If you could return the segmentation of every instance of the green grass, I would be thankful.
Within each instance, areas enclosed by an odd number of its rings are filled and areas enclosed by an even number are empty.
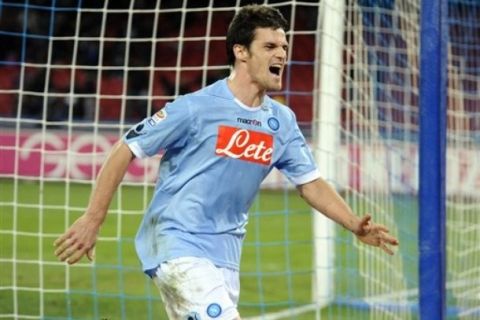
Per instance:
[[[57,261],[53,253],[53,240],[82,213],[91,189],[91,184],[41,183],[2,179],[0,185],[0,315],[17,313],[26,316],[36,316],[43,314],[45,319],[167,319],[156,289],[151,282],[141,271],[134,249],[133,239],[152,191],[141,187],[122,186],[113,201],[108,218],[102,229],[96,251],[96,261],[93,265],[86,261],[71,267]],[[243,317],[247,317],[303,305],[311,303],[312,257],[312,216],[309,208],[295,192],[262,191],[252,208],[242,258],[240,310]],[[361,296],[363,289],[356,263],[359,254],[352,244],[354,239],[347,231],[337,229],[339,236],[335,254],[339,265],[351,266],[335,273],[336,292],[355,298]],[[369,319],[369,311],[337,305],[322,310],[322,319]],[[407,249],[399,254],[415,252],[411,233],[398,234]],[[409,224],[412,220],[404,215],[405,207],[399,206],[395,211],[396,222]],[[304,320],[316,318],[314,313],[307,313],[291,319]],[[416,262],[405,271],[414,279]],[[403,206],[411,206],[411,200],[402,200]]]

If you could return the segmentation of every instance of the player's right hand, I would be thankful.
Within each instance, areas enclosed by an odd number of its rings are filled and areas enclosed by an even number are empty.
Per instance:
[[[85,254],[91,262],[94,258],[94,249],[98,235],[100,225],[91,219],[85,214],[84,214],[74,222],[68,230],[64,234],[54,241],[55,251],[55,255],[62,261],[66,261],[69,265],[78,262]]]

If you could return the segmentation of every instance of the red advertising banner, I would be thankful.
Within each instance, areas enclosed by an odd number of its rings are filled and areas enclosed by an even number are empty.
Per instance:
[[[109,151],[120,136],[110,133],[97,133],[81,132],[70,134],[65,131],[23,131],[16,135],[14,130],[0,132],[0,177],[11,177],[48,179],[94,180]],[[336,184],[339,189],[347,188],[360,191],[374,191],[392,193],[415,193],[418,189],[418,146],[412,143],[396,142],[386,146],[382,144],[358,144],[342,145],[339,150],[336,165]],[[477,197],[480,186],[480,148],[449,148],[447,152],[447,194]],[[130,166],[124,180],[132,182],[152,182],[156,181],[160,156],[147,159],[135,159]],[[262,188],[283,188],[287,181],[279,171],[273,170],[262,184]]]
[[[69,135],[65,132],[57,131],[26,131],[17,135],[13,132],[0,132],[0,176],[8,176],[57,178],[69,178],[75,180],[89,180],[95,178],[108,152],[119,137],[112,134],[105,134],[79,133]],[[130,166],[125,179],[129,181],[154,181],[156,176],[159,161],[159,157],[145,160],[135,159]]]

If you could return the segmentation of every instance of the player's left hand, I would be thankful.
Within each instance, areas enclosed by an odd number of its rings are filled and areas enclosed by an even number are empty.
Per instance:
[[[358,228],[355,233],[358,239],[362,242],[371,246],[378,247],[388,254],[393,255],[394,253],[390,246],[398,246],[399,242],[396,238],[390,235],[388,228],[380,224],[376,224],[371,221],[371,216],[367,214],[361,220]]]

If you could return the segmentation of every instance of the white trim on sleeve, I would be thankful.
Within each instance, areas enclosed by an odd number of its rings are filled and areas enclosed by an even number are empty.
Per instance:
[[[321,177],[320,173],[318,169],[315,169],[315,170],[303,175],[296,177],[290,177],[290,179],[296,186],[301,185],[315,180]]]
[[[135,140],[134,142],[128,143],[127,144],[130,149],[134,154],[137,158],[144,158],[148,157]]]

